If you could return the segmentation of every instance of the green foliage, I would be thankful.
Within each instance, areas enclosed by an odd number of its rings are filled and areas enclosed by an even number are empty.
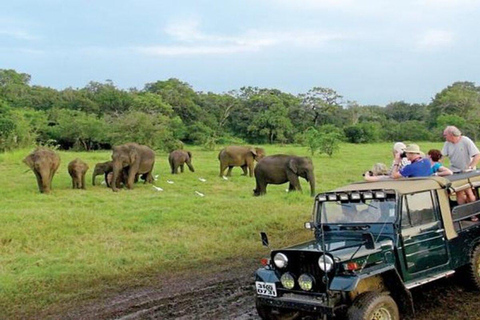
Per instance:
[[[314,156],[315,152],[319,150],[321,143],[321,134],[313,127],[309,127],[304,133],[302,138],[301,139],[302,144],[308,147],[309,150],[311,155]]]
[[[418,121],[412,120],[414,121],[408,121],[401,123],[394,122],[390,122],[386,125],[384,129],[386,140],[393,141],[430,141],[435,140],[432,133],[424,122]]]
[[[99,118],[95,115],[84,113],[86,112],[64,109],[52,109],[49,113],[49,125],[46,129],[48,138],[55,141],[64,149],[73,148],[77,150],[86,150],[99,149],[100,145],[108,144],[107,135],[107,127],[103,118]]]
[[[344,130],[347,141],[353,143],[366,143],[379,142],[381,134],[381,129],[378,123],[372,122],[364,122],[348,127],[347,126]]]
[[[339,150],[340,143],[344,137],[342,131],[338,128],[333,125],[327,125],[320,127],[319,133],[320,135],[318,152],[327,154],[330,157],[332,157],[333,153]]]
[[[110,129],[108,133],[109,140],[111,141],[112,145],[116,145],[131,142],[147,145],[155,149],[165,149],[167,144],[170,145],[172,140],[175,140],[172,132],[168,130],[170,121],[168,117],[158,114],[154,116],[143,112],[135,111],[131,112],[128,112],[119,116],[112,116],[107,119]]]

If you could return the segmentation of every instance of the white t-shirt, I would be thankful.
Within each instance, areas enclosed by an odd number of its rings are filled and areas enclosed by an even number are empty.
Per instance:
[[[470,163],[472,158],[480,152],[472,140],[465,136],[461,136],[461,139],[457,143],[445,142],[442,152],[442,156],[448,156],[450,160],[450,167],[453,172],[460,172],[464,170],[468,169]]]

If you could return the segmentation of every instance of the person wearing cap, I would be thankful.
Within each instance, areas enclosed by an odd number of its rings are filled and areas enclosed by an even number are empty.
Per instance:
[[[415,177],[422,177],[431,175],[431,167],[430,160],[422,157],[422,153],[418,145],[414,144],[409,144],[405,149],[406,157],[411,163],[400,169],[399,168],[401,160],[400,154],[395,154],[395,160],[393,169],[391,175],[392,178],[396,179],[400,178]]]
[[[396,154],[398,154],[403,155],[405,151],[406,147],[406,145],[402,142],[396,142],[393,146],[393,151],[392,149],[393,155],[393,159],[391,167],[389,171],[389,175],[391,175],[394,166],[396,161],[395,158]],[[410,162],[406,157],[402,157],[401,155],[401,161],[400,161],[398,170],[402,169],[405,166],[411,163]]]
[[[447,126],[444,131],[443,135],[446,141],[441,152],[445,156],[449,157],[450,161],[450,169],[455,173],[459,173],[474,170],[477,164],[480,160],[480,152],[472,140],[467,137],[462,135],[461,131],[456,126]]]

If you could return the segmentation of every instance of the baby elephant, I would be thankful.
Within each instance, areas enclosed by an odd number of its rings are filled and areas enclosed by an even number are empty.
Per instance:
[[[76,159],[71,161],[68,165],[68,171],[70,175],[72,178],[72,188],[75,189],[86,189],[85,180],[85,175],[89,167],[86,163],[81,160],[77,158]]]
[[[52,185],[52,180],[60,164],[60,157],[53,151],[47,148],[41,147],[34,150],[33,152],[23,159],[23,162],[30,167],[30,168],[34,173],[36,177],[39,190],[42,193],[49,193],[51,189]]]
[[[169,155],[169,161],[171,169],[171,173],[177,175],[178,171],[179,166],[182,173],[184,172],[184,164],[187,164],[188,167],[191,172],[195,171],[193,166],[191,162],[192,156],[191,152],[182,150],[174,150],[176,151],[172,151]]]

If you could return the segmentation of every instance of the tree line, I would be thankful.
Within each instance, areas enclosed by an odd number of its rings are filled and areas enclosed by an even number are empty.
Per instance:
[[[167,151],[174,149],[185,143],[213,148],[216,144],[237,143],[265,144],[284,143],[298,143],[308,146],[312,152],[320,151],[332,155],[335,142],[341,140],[353,143],[366,143],[384,141],[437,141],[442,139],[442,130],[447,125],[455,125],[475,141],[480,128],[480,88],[471,82],[456,82],[437,93],[429,104],[417,103],[410,104],[403,101],[392,102],[385,106],[371,105],[360,105],[354,101],[348,101],[331,88],[314,87],[307,92],[295,95],[275,89],[245,87],[225,93],[197,92],[189,84],[174,78],[145,84],[143,89],[120,89],[110,79],[103,83],[91,82],[82,88],[68,88],[61,90],[30,84],[31,76],[11,69],[0,69],[0,151],[34,145],[50,145],[63,149],[86,150],[109,149],[114,145],[133,141]]]

